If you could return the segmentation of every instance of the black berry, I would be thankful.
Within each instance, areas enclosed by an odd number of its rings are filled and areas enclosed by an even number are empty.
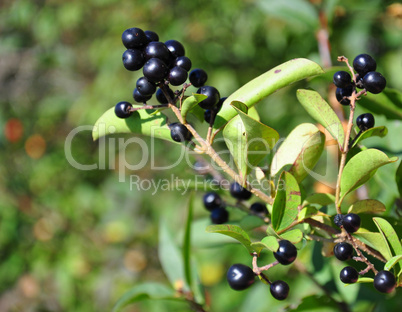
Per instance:
[[[150,82],[147,78],[143,77],[140,77],[137,81],[136,83],[136,87],[141,94],[145,96],[154,94],[156,90],[156,85],[152,82]]]
[[[161,60],[167,65],[170,59],[170,52],[164,43],[157,41],[153,41],[148,44],[145,49],[144,52],[145,59],[148,60],[152,58],[157,58]]]
[[[185,54],[185,50],[183,46],[179,41],[175,40],[169,40],[165,42],[165,44],[171,53],[174,57],[175,58],[186,55]]]
[[[255,275],[252,269],[249,267],[245,265],[241,264],[235,264],[231,266],[227,272],[227,279],[229,286],[233,289],[238,291],[246,289],[252,285],[255,281]]]
[[[128,70],[133,71],[138,70],[143,67],[143,66],[145,62],[142,51],[135,49],[128,49],[123,53],[122,58],[124,67]]]
[[[172,65],[175,66],[179,66],[183,68],[187,71],[189,71],[191,69],[192,63],[190,59],[188,57],[184,56],[180,56],[175,59]]]
[[[297,255],[297,251],[296,247],[289,241],[287,240],[281,240],[279,243],[279,247],[277,252],[274,252],[274,256],[277,260],[277,261],[283,265],[288,265],[292,263],[296,259]]]
[[[216,113],[218,113],[222,107],[222,106],[224,102],[227,98],[228,97],[223,97],[221,98],[220,98],[216,106],[213,108]]]
[[[383,270],[378,272],[376,276],[374,278],[374,287],[380,292],[384,293],[388,293],[392,292],[396,285],[396,279],[394,275],[389,271]]]
[[[184,83],[187,79],[188,75],[187,71],[183,68],[179,66],[176,66],[172,68],[169,73],[168,79],[171,85],[176,86],[178,86]]]
[[[204,109],[211,109],[215,107],[218,103],[220,99],[220,95],[218,90],[214,87],[210,86],[204,86],[200,88],[199,88],[197,92],[198,94],[202,94],[207,96],[207,98],[199,103],[199,106]]]
[[[208,192],[210,193],[206,193],[203,198],[203,202],[206,209],[211,211],[213,209],[222,207],[223,203],[222,199],[221,198],[217,193],[213,192]]]
[[[360,217],[356,214],[352,213],[350,213],[344,216],[342,224],[345,230],[349,233],[353,233],[357,231],[360,227],[361,221]]]
[[[132,108],[132,106],[129,102],[123,101],[118,103],[117,103],[115,107],[115,113],[117,117],[122,118],[127,118],[133,113],[127,111]]]
[[[356,124],[360,130],[365,131],[369,129],[374,127],[375,123],[375,121],[374,116],[370,113],[364,113],[366,114],[359,115],[356,120]]]
[[[152,31],[148,30],[147,30],[144,32],[148,40],[148,42],[157,41],[159,41],[159,37],[158,34]]]
[[[173,123],[169,125],[169,126],[171,133],[171,137],[174,141],[179,142],[190,141],[192,137],[192,135],[189,131],[183,124],[179,123]]]
[[[152,95],[144,95],[141,93],[139,91],[136,87],[133,92],[133,99],[138,103],[144,103],[151,99]]]
[[[122,35],[122,41],[124,45],[127,49],[134,49],[141,48],[147,44],[148,40],[146,35],[142,29],[138,28],[129,28],[124,31]]]
[[[227,210],[225,208],[221,207],[220,208],[216,208],[211,211],[210,218],[212,223],[215,224],[221,224],[227,222],[229,218],[229,214]]]
[[[377,94],[383,91],[386,85],[386,80],[380,73],[373,71],[371,71],[366,74],[363,78],[363,85],[366,90],[374,94]]]
[[[376,69],[376,62],[370,55],[366,54],[361,54],[357,56],[356,57],[353,62],[353,67],[356,72],[362,77],[367,73],[371,71],[375,71]]]
[[[211,109],[207,109],[206,111],[205,109],[204,115],[204,119],[207,123],[211,123],[212,121],[212,124],[214,120],[216,115],[215,111]]]
[[[208,77],[206,72],[202,69],[196,68],[191,71],[189,75],[189,80],[191,84],[195,87],[202,87],[206,82]]]
[[[162,90],[162,89],[159,88],[156,92],[156,97],[157,101],[161,104],[168,104],[169,101],[168,100]],[[175,96],[173,91],[169,88],[167,88],[167,91],[171,99],[173,100]]]
[[[336,91],[336,97],[339,103],[343,105],[348,105],[350,104],[350,100],[347,97],[351,96],[353,92],[354,89],[352,85],[349,86],[345,88],[337,88]]]
[[[279,280],[272,282],[270,286],[270,290],[271,294],[275,299],[280,300],[284,300],[288,297],[289,291],[289,287],[287,283],[283,281]]]
[[[161,81],[166,77],[168,73],[168,69],[165,63],[161,60],[157,58],[151,58],[144,64],[143,71],[144,76],[150,81],[156,83]]]
[[[267,215],[268,213],[267,207],[266,207],[265,203],[255,202],[257,203],[253,203],[250,207],[250,210],[254,213],[258,214],[262,214]]]
[[[348,267],[343,268],[340,273],[340,279],[343,283],[347,283],[349,284],[357,282],[359,274],[358,273],[356,269],[350,266],[346,266]]]
[[[352,258],[353,254],[353,247],[349,244],[345,242],[342,242],[335,245],[333,250],[334,252],[335,257],[339,260],[344,261],[349,260]]]
[[[233,182],[230,187],[230,192],[231,196],[239,200],[247,200],[251,198],[252,194],[251,192],[244,188],[238,183],[237,182]]]
[[[352,79],[349,73],[345,71],[339,71],[335,73],[333,77],[333,81],[336,87],[341,88],[345,88],[351,85],[351,79]]]
[[[360,89],[363,89],[364,88],[363,83],[363,76],[362,76],[358,74],[355,76],[356,82],[356,87]]]
[[[336,216],[335,214],[334,221],[335,225],[337,225],[339,227],[343,226],[342,225],[343,220],[344,216],[341,214],[337,214]]]

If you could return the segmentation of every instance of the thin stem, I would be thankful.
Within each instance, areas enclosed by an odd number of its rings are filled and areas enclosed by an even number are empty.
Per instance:
[[[358,247],[356,243],[354,238],[348,233],[346,233],[346,235],[354,248],[358,256],[357,260],[366,263],[367,267],[372,270],[376,275],[378,272],[375,268],[373,264],[364,256]]]
[[[253,268],[253,272],[257,275],[263,275],[262,272],[265,271],[266,271],[275,266],[279,264],[279,262],[278,261],[274,261],[273,263],[266,265],[262,267],[258,267],[257,260],[258,256],[255,252],[252,254],[253,256],[252,264]],[[271,283],[268,279],[265,280]],[[265,275],[264,276],[265,278]]]
[[[143,109],[153,109],[166,108],[170,105],[166,104],[160,104],[158,105],[145,105],[137,107],[130,107],[132,108],[128,109],[128,112],[134,112]]]

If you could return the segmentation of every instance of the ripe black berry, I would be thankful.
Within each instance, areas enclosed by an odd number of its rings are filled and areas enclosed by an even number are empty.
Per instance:
[[[143,68],[143,73],[146,78],[150,81],[156,83],[161,81],[166,77],[168,73],[168,69],[165,63],[161,60],[157,58],[150,58],[145,64]]]
[[[152,95],[144,95],[141,93],[139,91],[136,87],[133,91],[133,99],[138,103],[144,103],[151,99]]]
[[[123,53],[122,58],[124,67],[128,70],[132,71],[139,70],[144,65],[145,61],[142,51],[135,49],[128,49]]]
[[[204,120],[208,123],[210,123],[214,121],[216,115],[215,111],[211,109],[207,109],[206,111],[205,109],[204,116]]]
[[[287,298],[288,296],[289,291],[289,287],[287,283],[283,281],[279,280],[272,282],[270,286],[270,291],[273,297],[278,300],[283,300]]]
[[[341,214],[337,214],[336,216],[335,214],[334,221],[335,225],[337,225],[339,227],[343,226],[342,225],[343,220],[344,216]]]
[[[175,40],[169,40],[165,42],[165,44],[171,53],[174,57],[175,58],[186,55],[185,54],[185,50],[183,46],[179,41]]]
[[[340,273],[340,279],[343,283],[347,283],[349,284],[357,282],[359,274],[358,273],[356,269],[350,266],[346,266],[348,267],[343,268]]]
[[[333,77],[333,81],[336,87],[341,88],[345,88],[351,85],[351,79],[352,79],[349,73],[345,71],[339,71],[335,73]]]
[[[344,261],[351,259],[353,255],[353,247],[349,244],[345,242],[342,242],[335,245],[333,250],[334,252],[335,257],[339,260]]]
[[[153,41],[148,44],[145,49],[144,52],[145,59],[148,60],[152,58],[157,58],[161,60],[167,65],[170,59],[170,52],[164,43],[157,41]]]
[[[169,102],[162,90],[162,89],[159,88],[156,92],[156,97],[157,101],[161,104],[167,104]],[[167,88],[167,91],[171,99],[173,100],[175,96],[173,91],[169,88]]]
[[[380,292],[384,293],[388,293],[392,292],[396,285],[396,280],[395,276],[389,271],[383,270],[378,272],[376,276],[374,278],[374,287]]]
[[[348,97],[352,95],[353,91],[354,90],[352,85],[347,86],[349,87],[343,88],[337,88],[336,91],[336,97],[339,103],[343,105],[348,105],[350,104],[350,100],[347,98],[345,97]]]
[[[219,101],[220,97],[219,91],[214,87],[210,86],[204,86],[200,88],[199,88],[197,92],[198,94],[202,94],[207,96],[207,98],[199,103],[199,106],[204,109],[211,109],[215,107]]]
[[[189,131],[183,124],[179,123],[173,123],[169,125],[169,126],[171,133],[171,137],[174,141],[179,142],[190,141],[192,137],[192,135]]]
[[[366,90],[374,94],[377,94],[383,91],[386,85],[386,80],[380,73],[373,71],[371,71],[366,74],[363,78],[363,85]]]
[[[215,107],[213,108],[216,113],[218,113],[222,107],[222,106],[224,102],[227,98],[228,97],[223,97],[219,99],[219,101]]]
[[[183,68],[187,71],[189,71],[191,69],[192,63],[190,59],[188,57],[184,56],[180,56],[175,59],[172,65],[173,66],[179,66]]]
[[[144,77],[140,77],[137,81],[136,83],[136,87],[141,94],[145,96],[154,94],[156,90],[156,85],[148,80],[148,79]]]
[[[208,77],[206,72],[202,69],[196,68],[191,71],[189,75],[189,80],[191,84],[195,87],[199,87],[203,86],[206,82]]]
[[[176,66],[172,68],[169,73],[168,79],[171,85],[176,86],[178,86],[184,83],[187,79],[188,75],[187,71],[183,68],[178,66]]]
[[[124,45],[127,49],[137,49],[142,47],[146,45],[148,42],[146,35],[142,29],[138,28],[129,28],[124,31],[122,35],[122,41]]]
[[[242,187],[239,183],[235,182],[233,182],[230,187],[230,192],[231,196],[239,200],[249,200],[252,195],[252,193],[246,189]]]
[[[222,207],[223,202],[221,198],[217,193],[213,192],[209,192],[205,194],[203,198],[203,202],[206,209],[211,211],[212,210],[216,208]]]
[[[274,256],[278,262],[282,264],[283,265],[288,265],[292,263],[296,259],[297,255],[297,250],[296,248],[290,241],[286,240],[281,240],[279,243],[279,247],[277,252],[274,252]]]
[[[148,42],[157,41],[159,41],[159,37],[158,34],[152,31],[148,30],[147,30],[144,32],[148,40]]]
[[[117,103],[115,107],[115,113],[117,117],[122,118],[127,118],[133,113],[127,111],[132,108],[132,106],[129,102],[123,101],[118,103]]]
[[[211,211],[210,218],[212,223],[215,224],[221,224],[227,222],[229,218],[229,214],[227,210],[225,208],[219,207],[221,208],[216,208]]]
[[[232,289],[240,291],[245,289],[249,287],[254,283],[255,279],[255,275],[252,269],[249,267],[245,265],[241,264],[234,264],[228,269],[227,274],[227,280],[229,285]]]
[[[366,114],[359,115],[356,120],[356,124],[358,127],[360,129],[364,131],[374,127],[375,123],[375,121],[374,116],[370,113],[364,113]]]
[[[258,214],[262,214],[267,215],[268,213],[267,207],[266,207],[265,203],[255,202],[257,203],[253,203],[250,207],[250,210],[255,213]]]
[[[349,233],[353,233],[357,231],[360,227],[361,221],[360,217],[356,214],[352,213],[350,213],[344,216],[342,224],[345,230]]]
[[[357,56],[356,57],[353,62],[353,67],[356,72],[363,77],[365,74],[371,71],[375,71],[376,69],[376,62],[370,55],[366,54],[361,54]]]

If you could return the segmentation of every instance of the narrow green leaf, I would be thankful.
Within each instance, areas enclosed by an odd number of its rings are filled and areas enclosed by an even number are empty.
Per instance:
[[[374,279],[373,278],[365,277],[359,277],[356,283],[373,283]],[[350,285],[352,284],[347,284]]]
[[[371,199],[364,199],[366,200],[361,200],[356,202],[349,207],[348,212],[349,213],[353,213],[357,214],[362,213],[378,213],[385,212],[386,208],[384,204],[377,200]]]
[[[127,133],[140,134],[170,141],[171,142],[175,142],[171,139],[170,130],[167,124],[166,116],[160,113],[151,114],[155,111],[148,112],[150,111],[143,109],[134,112],[129,118],[123,119],[117,117],[114,112],[114,107],[106,111],[95,123],[92,134],[94,141],[106,135],[111,134]]]
[[[120,312],[125,307],[130,304],[144,300],[148,299],[155,300],[166,300],[185,301],[175,295],[175,291],[171,288],[159,283],[145,283],[136,286],[132,288],[123,295],[117,302],[113,308],[112,312]]]
[[[401,199],[402,197],[402,161],[401,161],[396,172],[395,178],[396,182],[399,192]]]
[[[335,201],[335,196],[331,194],[327,193],[316,193],[309,195],[303,202],[302,206],[304,207],[311,204],[316,204],[322,206],[326,206],[334,203]]]
[[[387,135],[388,131],[388,130],[385,126],[381,126],[379,127],[375,127],[365,131],[361,134],[353,144],[352,147],[356,146],[357,144],[366,139],[375,136],[380,137],[384,137]]]
[[[263,238],[260,243],[267,249],[273,252],[274,252],[278,251],[279,245],[277,238],[273,236],[267,236]]]
[[[215,119],[214,129],[219,129],[237,114],[235,110],[230,105],[231,102],[236,101],[240,101],[250,108],[263,99],[276,91],[297,81],[323,73],[322,68],[317,64],[307,59],[300,58],[288,61],[274,68],[252,80],[229,96],[224,103],[222,108]]]
[[[278,184],[277,193],[274,202],[272,212],[272,226],[275,231],[278,231],[287,227],[297,218],[298,212],[298,207],[301,203],[301,195],[299,186],[296,180],[293,175],[285,171],[284,171],[280,178],[280,182],[282,185]]]
[[[386,88],[382,93],[376,94],[367,93],[367,96],[362,96],[358,104],[368,109],[374,113],[379,114],[386,115],[387,119],[391,119],[402,120],[402,93],[398,90],[394,89]]]
[[[235,225],[230,225],[223,224],[219,225],[211,225],[207,226],[206,231],[208,233],[218,233],[226,235],[231,237],[235,239],[241,243],[247,249],[250,254],[257,250],[255,250],[252,248],[250,239],[247,233],[240,227]]]
[[[376,149],[367,149],[359,153],[350,159],[344,168],[344,170],[341,179],[341,189],[340,193],[341,201],[342,202],[345,196],[350,192],[356,189],[362,185],[370,179],[378,168],[387,164],[397,161],[397,157],[390,158],[384,153]]]
[[[377,226],[380,231],[381,232],[382,232],[384,236],[387,240],[391,248],[392,254],[393,256],[400,255],[402,254],[402,246],[397,234],[391,224],[386,220],[382,218],[376,217],[373,220]]]
[[[251,230],[261,226],[265,224],[263,220],[259,217],[252,215],[247,215],[240,220],[239,225],[241,228],[247,231],[247,230]]]
[[[307,206],[302,209],[298,215],[298,221],[301,221],[308,218],[315,216],[328,216],[328,215],[311,206]]]
[[[392,257],[390,249],[388,243],[382,233],[372,232],[364,232],[360,230],[353,235],[369,246],[381,253],[381,254],[385,259],[389,259]]]
[[[191,256],[191,228],[193,216],[193,193],[191,193],[190,196],[188,206],[188,212],[187,216],[184,236],[183,243],[182,251],[184,267],[184,274],[187,284],[188,285],[193,286],[192,279]]]
[[[297,92],[297,97],[299,101],[312,118],[322,125],[332,136],[337,141],[341,149],[344,145],[345,136],[343,127],[338,117],[332,108],[321,96],[318,92],[311,90],[299,89]]]
[[[206,95],[198,94],[193,93],[192,96],[187,97],[189,98],[186,98],[182,105],[181,110],[181,115],[185,121],[188,113],[197,105],[207,97]]]
[[[296,127],[288,136],[278,149],[273,158],[271,165],[271,175],[274,176],[285,169],[293,175],[299,183],[309,174],[314,175],[313,169],[320,157],[323,151],[325,143],[325,137],[314,124],[304,123]]]
[[[282,239],[287,240],[294,244],[295,244],[299,243],[302,239],[303,238],[303,234],[301,230],[299,229],[294,229],[289,231],[288,231],[280,235]]]
[[[402,254],[392,257],[386,264],[385,263],[384,270],[390,271],[388,270],[391,270],[393,266],[395,266],[398,262],[402,260]]]

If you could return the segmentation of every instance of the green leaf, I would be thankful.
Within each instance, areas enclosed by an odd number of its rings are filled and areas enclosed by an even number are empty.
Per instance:
[[[402,197],[402,161],[401,161],[396,172],[395,178],[396,182],[399,192],[401,199]]]
[[[285,310],[289,312],[295,311],[293,312],[340,312],[337,302],[325,295],[310,295],[301,299],[301,303],[295,308],[293,304]]]
[[[309,195],[303,202],[302,206],[304,207],[308,205],[315,204],[322,206],[326,206],[334,203],[335,201],[335,196],[331,194],[327,193],[316,193]]]
[[[376,94],[367,93],[367,96],[362,96],[358,104],[364,107],[377,114],[381,114],[386,115],[387,119],[391,119],[402,120],[402,93],[398,90],[394,89],[386,88],[382,93]]]
[[[272,225],[273,229],[277,232],[291,225],[293,221],[297,218],[298,212],[298,207],[301,203],[301,195],[299,186],[296,180],[293,175],[285,171],[281,176],[279,180],[283,182],[283,186],[278,186],[277,193],[273,204],[272,213]]]
[[[184,274],[187,285],[193,285],[192,283],[192,279],[191,256],[191,228],[193,216],[193,193],[191,193],[190,196],[188,206],[188,212],[187,216],[184,236],[183,243],[182,251],[184,267]]]
[[[299,229],[294,229],[289,231],[288,231],[280,235],[282,239],[287,240],[294,244],[295,244],[299,243],[302,239],[303,238],[303,234],[301,230]]]
[[[265,224],[264,220],[263,220],[259,217],[252,215],[247,215],[240,220],[239,225],[241,228],[247,231],[247,230],[251,230],[261,226]]]
[[[285,169],[293,175],[299,183],[309,174],[314,176],[314,172],[312,170],[318,161],[323,151],[325,143],[325,135],[319,131],[319,130],[314,124],[304,123],[296,127],[288,136],[278,149],[273,158],[271,165],[271,175],[274,176]]]
[[[342,202],[345,196],[350,192],[356,189],[362,185],[370,179],[378,168],[387,164],[397,161],[397,157],[390,158],[384,153],[376,149],[367,149],[359,153],[350,159],[344,168],[344,170],[341,179],[341,188],[340,195],[341,199],[340,202]]]
[[[357,214],[362,213],[378,213],[385,212],[386,208],[384,204],[377,200],[371,199],[364,199],[366,200],[361,200],[356,202],[349,207],[348,212],[349,213],[353,213]]]
[[[386,264],[385,263],[384,270],[390,271],[388,270],[391,270],[393,266],[395,266],[398,262],[402,260],[402,254],[392,257]]]
[[[231,119],[236,116],[237,112],[230,104],[234,101],[240,101],[250,108],[266,97],[278,90],[295,82],[312,76],[318,75],[323,73],[322,68],[317,64],[307,59],[300,58],[288,61],[274,68],[252,80],[228,97],[223,104],[222,108],[215,118],[214,129],[219,129],[227,123]]]
[[[240,227],[235,225],[230,225],[222,224],[220,225],[211,225],[207,226],[206,231],[208,233],[218,233],[226,235],[231,237],[235,239],[241,243],[248,251],[251,255],[254,251],[258,252],[251,246],[251,242],[249,237],[247,233]]]
[[[356,283],[373,283],[374,279],[373,278],[365,277],[359,277]],[[347,284],[350,285],[352,284]]]
[[[171,139],[170,130],[167,124],[166,116],[160,113],[153,114],[144,109],[139,110],[134,112],[129,118],[123,119],[117,117],[114,112],[114,107],[106,111],[96,122],[92,132],[93,140],[96,140],[106,135],[110,134],[129,133],[140,134],[170,141],[171,142],[175,142]]]
[[[318,92],[311,90],[299,89],[297,92],[297,97],[299,101],[312,118],[322,125],[332,136],[336,140],[337,140],[340,148],[342,149],[344,145],[345,136],[343,127],[338,117],[332,108],[321,96]]]
[[[376,217],[373,220],[380,231],[384,236],[388,242],[390,247],[391,247],[392,254],[393,256],[400,255],[402,254],[402,246],[397,234],[391,224],[386,220],[382,218]]]
[[[375,136],[381,137],[385,137],[387,135],[388,131],[388,130],[385,126],[381,126],[379,127],[375,127],[365,131],[361,134],[353,144],[352,147],[356,146],[358,143],[368,138]]]
[[[354,236],[369,246],[381,253],[382,256],[386,259],[390,259],[392,256],[387,242],[385,238],[382,234],[383,233],[371,232],[363,232],[361,228],[359,231],[354,234]]]
[[[327,216],[326,214],[313,207],[309,206],[307,206],[302,209],[298,215],[298,221],[301,221],[305,219],[309,218],[313,216]]]
[[[260,242],[254,242],[250,245],[255,249],[259,251],[257,251],[258,255],[260,253],[262,249],[267,249],[273,252],[275,252],[278,250],[279,246],[279,244],[277,240],[274,236],[266,236],[268,237],[264,237]]]
[[[186,98],[182,105],[181,110],[181,115],[185,121],[188,113],[197,105],[202,101],[208,97],[206,95],[198,94],[193,93],[192,96],[187,97],[189,98]]]
[[[112,312],[117,312],[122,311],[123,308],[130,304],[144,300],[148,299],[155,300],[166,300],[185,301],[178,297],[173,289],[162,284],[156,283],[145,283],[136,286],[132,288],[123,295],[117,302],[113,308]]]

